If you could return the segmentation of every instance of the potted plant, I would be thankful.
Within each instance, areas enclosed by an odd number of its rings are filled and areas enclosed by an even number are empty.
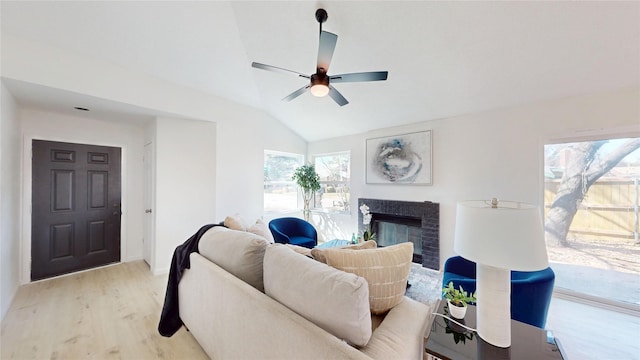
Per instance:
[[[309,221],[310,210],[309,205],[311,199],[316,191],[320,190],[319,175],[316,173],[314,165],[308,164],[310,165],[303,165],[297,168],[292,176],[292,180],[296,181],[302,192],[304,204],[303,216],[306,221]]]
[[[372,232],[371,227],[372,214],[370,213],[370,209],[366,204],[362,204],[362,206],[360,206],[360,210],[364,219],[362,221],[365,228],[362,234],[362,237],[363,241],[374,240],[375,240],[375,238],[376,234]]]
[[[472,304],[476,302],[476,295],[473,293],[469,293],[463,289],[463,288],[460,284],[459,289],[454,288],[453,282],[449,282],[449,284],[443,288],[443,294],[445,299],[447,300],[450,313],[454,318],[461,319],[465,316],[467,308],[467,304]]]

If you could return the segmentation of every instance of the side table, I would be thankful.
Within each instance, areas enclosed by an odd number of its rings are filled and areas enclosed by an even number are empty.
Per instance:
[[[426,360],[489,359],[493,360],[506,359],[531,360],[563,359],[561,348],[556,338],[548,331],[511,319],[512,342],[511,347],[505,349],[494,346],[481,339],[476,332],[467,330],[449,320],[432,314],[431,323],[431,329],[425,342]],[[465,317],[462,322],[470,328],[476,328],[476,306],[469,306]],[[440,300],[436,308],[438,313],[448,316],[447,301]]]

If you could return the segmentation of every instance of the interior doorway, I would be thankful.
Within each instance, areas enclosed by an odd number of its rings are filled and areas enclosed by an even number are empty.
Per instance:
[[[640,138],[603,139],[545,145],[545,233],[551,266],[556,274],[556,289],[574,296],[583,297],[589,300],[620,306],[638,311],[640,307],[640,246],[638,228],[640,164]]]
[[[38,140],[32,140],[32,205],[31,228],[31,280],[37,280],[104,265],[120,261],[121,235],[121,148],[112,147]]]

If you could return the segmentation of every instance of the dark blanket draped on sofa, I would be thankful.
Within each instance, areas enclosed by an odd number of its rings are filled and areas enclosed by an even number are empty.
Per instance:
[[[204,233],[213,227],[218,226],[225,226],[221,224],[209,224],[203,226],[192,236],[182,244],[177,247],[174,251],[171,263],[164,303],[158,327],[159,333],[163,336],[170,337],[182,327],[183,323],[179,316],[178,295],[178,285],[184,269],[190,268],[190,259],[189,257],[192,252],[198,252],[198,244],[200,239]]]

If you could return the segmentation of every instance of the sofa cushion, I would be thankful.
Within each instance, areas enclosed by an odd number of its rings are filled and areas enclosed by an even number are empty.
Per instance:
[[[225,227],[235,230],[243,231],[247,231],[248,226],[246,220],[243,219],[240,215],[241,214],[235,213],[237,214],[227,216],[223,222]]]
[[[339,247],[341,249],[351,249],[355,250],[366,249],[377,248],[377,243],[373,240],[370,240],[356,244]],[[324,252],[329,249],[336,249],[334,248],[317,248],[317,247],[311,250],[311,256],[316,260],[327,264],[325,253]]]
[[[371,312],[375,314],[382,314],[397,305],[402,299],[406,290],[406,285],[410,270],[413,254],[413,243],[407,242],[399,244],[380,248],[356,250],[341,248],[327,249],[324,253],[329,266],[364,277],[367,281],[369,289],[369,300]]]
[[[198,249],[200,254],[209,260],[215,263],[230,273],[259,290],[264,292],[263,273],[263,261],[264,255],[268,242],[262,237],[249,232],[234,230],[222,227],[214,227],[206,232],[201,238],[199,242]]]
[[[264,259],[264,282],[266,294],[333,335],[354,345],[363,346],[367,344],[371,336],[371,318],[369,308],[369,290],[365,279],[352,273],[343,272],[307,257],[301,256],[287,246],[280,244],[272,244],[267,247]]]
[[[256,223],[252,225],[247,228],[247,231],[263,237],[270,243],[274,243],[274,239],[272,234],[267,224],[265,224],[263,220],[259,218],[256,221]]]

